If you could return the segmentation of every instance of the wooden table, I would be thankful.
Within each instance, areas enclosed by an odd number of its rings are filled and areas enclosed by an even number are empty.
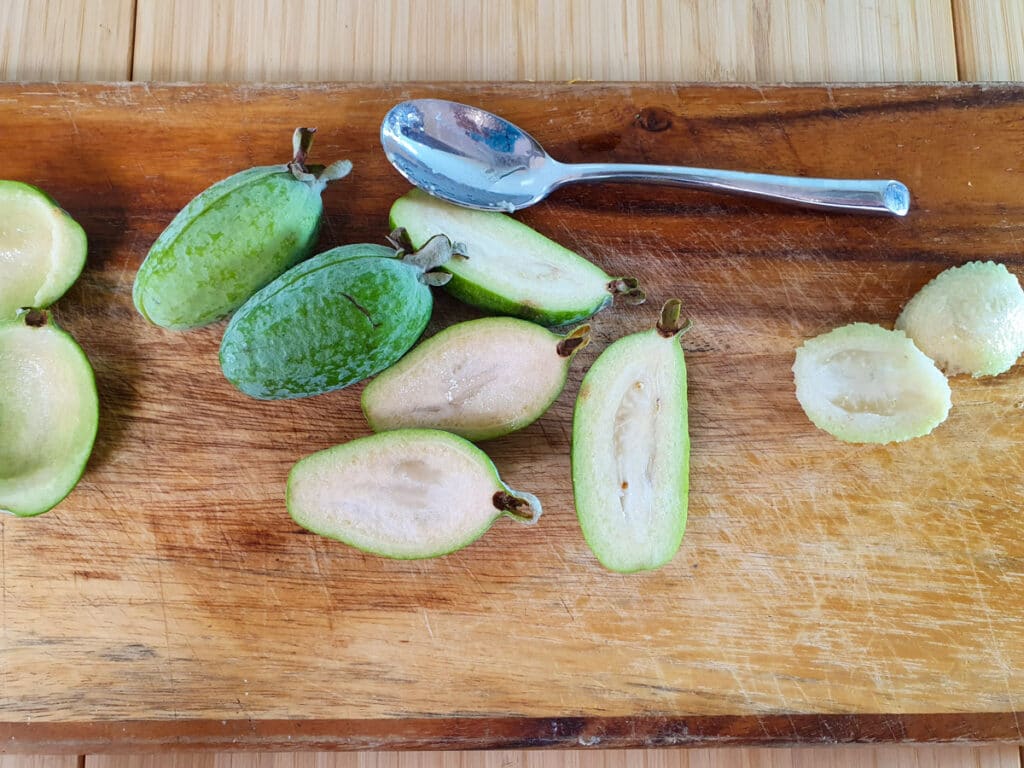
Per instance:
[[[535,80],[880,81],[1017,79],[1024,73],[1024,11],[1016,0],[971,0],[820,4],[811,0],[750,3],[740,0],[683,4],[664,2],[471,2],[467,0],[389,0],[385,2],[265,2],[257,15],[247,0],[224,0],[212,3],[159,0],[14,0],[0,6],[0,79],[21,80],[293,81],[298,80]],[[570,761],[593,765],[624,759],[635,765],[813,765],[855,765],[875,763],[1021,765],[1017,746],[896,748],[892,747],[781,751],[739,750],[639,753],[494,753],[487,755],[388,755],[271,757],[79,758],[79,763],[112,768],[155,762],[203,763],[344,764],[560,765]],[[0,766],[68,766],[74,758],[0,758]]]

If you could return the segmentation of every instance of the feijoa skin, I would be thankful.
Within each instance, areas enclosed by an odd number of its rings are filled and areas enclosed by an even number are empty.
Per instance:
[[[514,491],[503,483],[490,459],[476,445],[444,431],[415,429],[390,431],[359,439],[312,454],[296,463],[287,478],[286,503],[289,514],[301,527],[373,554],[396,559],[435,558],[466,547],[484,534],[498,518],[506,516],[525,524],[536,523],[542,512],[540,502],[531,494]]]
[[[0,180],[0,322],[14,321],[21,309],[45,309],[62,296],[76,280],[85,265],[87,250],[86,236],[81,226],[43,191],[31,185],[16,181]]]
[[[297,129],[294,138],[294,159],[286,165],[250,168],[212,185],[187,204],[154,243],[137,274],[133,289],[134,306],[148,321],[167,329],[186,329],[209,324],[232,313],[254,293],[314,251],[323,213],[321,194],[327,184],[348,174],[352,165],[344,160],[325,168],[304,165],[314,129]]]
[[[451,256],[447,241],[438,240],[417,254],[404,254],[378,245],[358,244],[332,249],[296,266],[251,297],[234,315],[225,330],[220,350],[220,363],[225,377],[243,393],[257,399],[284,399],[318,395],[352,385],[394,364],[417,341],[429,320],[433,305],[430,285],[435,283],[434,261],[443,262]]]
[[[93,371],[84,353],[72,337],[58,327],[46,311],[23,312],[16,320],[0,325],[0,511],[23,517],[39,515],[53,508],[71,492],[83,474],[97,434],[98,402]]]
[[[405,228],[414,246],[419,246],[435,235],[444,234],[453,242],[459,255],[443,267],[454,276],[445,289],[461,301],[493,313],[518,317],[547,326],[561,326],[582,321],[609,305],[616,294],[634,303],[643,302],[644,296],[635,279],[611,277],[596,265],[506,214],[465,209],[437,199],[420,190],[413,190],[394,203],[390,211],[391,226]]]
[[[574,413],[572,444],[572,481],[577,515],[587,543],[605,569],[626,573],[655,569],[669,563],[681,545],[687,518],[689,475],[688,397],[685,358],[678,338],[690,325],[680,321],[678,299],[666,302],[656,328],[620,338],[604,350],[585,375],[578,394]]]

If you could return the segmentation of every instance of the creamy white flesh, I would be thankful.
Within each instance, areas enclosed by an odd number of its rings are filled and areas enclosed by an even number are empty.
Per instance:
[[[581,387],[574,416],[572,470],[577,511],[586,540],[605,568],[626,572],[659,567],[670,560],[679,547],[686,521],[689,451],[685,363],[679,341],[652,331],[623,338],[607,349],[592,366]]]
[[[17,322],[0,328],[0,509],[20,515],[31,515],[46,511],[62,499],[75,485],[90,454],[97,427],[97,399],[91,367],[75,342],[63,332],[51,327],[33,328]]]
[[[69,219],[66,214],[39,192],[25,185],[12,182],[0,182],[0,320],[9,320],[23,307],[45,307],[61,296],[81,271],[85,256],[85,239],[80,227]]]
[[[487,439],[519,429],[539,417],[559,394],[565,381],[570,358],[558,356],[557,347],[560,337],[535,324],[510,318],[486,318],[452,326],[420,345],[393,367],[376,378],[364,391],[363,406],[371,426],[377,431],[408,427],[444,429],[470,439]]]
[[[487,457],[469,443],[441,432],[413,430],[385,433],[361,439],[311,455],[295,465],[289,478],[287,503],[290,514],[301,526],[367,551],[395,558],[417,558],[441,555],[467,545],[480,536],[501,513],[492,502],[495,493],[504,489]]]
[[[991,262],[973,262],[943,272],[926,285],[909,301],[896,322],[896,327],[905,331],[920,349],[950,375],[969,373],[974,376],[997,375],[1009,369],[1024,351],[1024,293],[1017,278],[1002,265]]]
[[[417,190],[396,201],[391,213],[394,223],[406,228],[415,244],[420,246],[435,234],[445,234],[454,242],[465,246],[467,259],[453,259],[444,268],[473,283],[495,291],[513,301],[532,303],[553,312],[575,310],[581,307],[596,308],[609,298],[608,288],[609,276],[594,264],[504,214],[471,210],[448,204]]]
[[[807,415],[815,425],[838,438],[850,442],[883,443],[900,441],[927,434],[945,419],[951,406],[951,396],[948,382],[932,361],[901,331],[891,331],[876,325],[858,323],[839,328],[807,341],[797,351],[793,368],[797,398]]]

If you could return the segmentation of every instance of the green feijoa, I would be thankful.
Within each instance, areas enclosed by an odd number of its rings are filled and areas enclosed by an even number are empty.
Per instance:
[[[443,267],[454,276],[445,288],[461,301],[495,313],[516,316],[548,326],[565,325],[585,319],[610,304],[614,295],[621,294],[634,303],[641,303],[645,297],[634,278],[614,278],[581,256],[558,244],[506,214],[472,210],[449,204],[415,189],[393,203],[390,214],[392,227],[405,228],[413,246],[418,246],[437,234],[447,235],[457,246],[459,256]]]
[[[212,185],[187,204],[154,243],[137,274],[132,292],[135,305],[139,312],[154,324],[175,330],[201,326],[229,315],[259,289],[298,262],[308,257],[316,244],[323,211],[321,193],[328,183],[346,176],[351,169],[349,161],[339,161],[327,167],[305,165],[314,129],[299,128],[294,134],[294,158],[286,165],[250,168]]]
[[[51,509],[70,493],[83,473],[97,433],[98,417],[98,398],[92,369],[84,353],[72,337],[56,325],[48,313],[36,310],[20,314],[15,320],[0,325],[0,511],[20,516],[38,515]]]
[[[22,308],[43,309],[61,297],[77,278],[84,267],[87,249],[86,236],[81,226],[42,190],[21,182],[0,180],[0,322],[13,321]]]
[[[242,392],[257,399],[279,399],[312,396],[348,386],[391,366],[416,342],[428,322],[433,304],[430,285],[443,283],[449,275],[430,271],[450,257],[450,245],[445,238],[436,238],[418,253],[404,253],[373,245],[361,244],[332,249],[295,267],[255,294],[235,313],[224,334],[220,350],[221,367],[227,379]]]
[[[578,393],[574,415],[571,460],[575,507],[586,541],[603,566],[613,571],[626,572],[655,569],[669,562],[680,546],[686,524],[689,480],[689,450],[686,364],[678,338],[690,325],[679,320],[680,301],[671,299],[664,307],[656,328],[620,338],[604,350],[587,373]]]
[[[563,337],[541,326],[517,318],[489,317],[456,324],[431,337],[369,383],[362,394],[362,407],[370,425],[376,432],[402,428],[431,428],[449,431],[471,440],[485,440],[498,437],[527,426],[545,413],[564,388],[572,357],[589,342],[590,326],[582,325]]]
[[[296,463],[289,474],[285,499],[289,514],[303,528],[380,556],[399,559],[435,558],[467,546],[484,534],[499,517],[507,516],[526,524],[536,523],[542,513],[540,502],[531,494],[513,491],[503,483],[489,457],[463,438],[438,430],[402,429],[362,438],[312,454]]]

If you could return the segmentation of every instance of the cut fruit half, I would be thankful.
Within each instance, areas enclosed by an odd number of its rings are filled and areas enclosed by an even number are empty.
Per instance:
[[[873,324],[855,323],[834,330],[807,341],[797,350],[793,369],[797,398],[810,420],[818,427],[841,440],[859,443],[886,443],[902,441],[928,434],[946,418],[951,405],[951,393],[947,380],[931,360],[901,331],[891,331]]]
[[[496,519],[505,515],[524,523],[535,523],[541,515],[541,505],[534,495],[512,491],[502,483],[492,462],[483,452],[461,437],[435,430],[398,430],[362,438],[319,452],[298,461],[289,474],[286,496],[287,509],[297,524],[313,532],[381,556],[399,559],[416,559],[440,556],[467,546],[485,533]]]
[[[571,359],[589,340],[589,326],[581,326],[563,338],[538,325],[520,319],[496,317],[463,322],[447,328],[418,346],[392,367],[382,373],[365,388],[362,398],[363,410],[373,431],[415,427],[447,430],[471,440],[485,440],[504,435],[527,426],[545,413],[564,388]]]
[[[40,189],[20,182],[0,180],[0,322],[12,321],[22,308],[46,308],[65,293],[79,276],[85,264],[87,248],[86,236],[81,226]]]
[[[45,312],[33,311],[24,314],[14,322],[0,325],[0,510],[19,516],[33,516],[48,511],[70,493],[83,473],[96,436],[98,420],[98,402],[92,369],[85,355],[72,337],[57,327]]]
[[[419,190],[413,190],[392,204],[391,226],[404,228],[417,248],[434,236],[442,233],[460,247],[456,251],[464,258],[455,258],[443,267],[454,276],[445,288],[461,301],[495,313],[516,316],[548,326],[564,325],[585,319],[610,304],[614,295],[620,294],[637,303],[643,301],[643,294],[634,278],[613,278],[592,263],[505,214],[472,210],[445,203]]]
[[[572,479],[577,513],[586,541],[603,566],[613,571],[632,572],[657,568],[669,562],[681,544],[687,517],[689,464],[689,448],[686,367],[683,351],[677,337],[690,326],[679,319],[680,302],[672,299],[663,308],[661,320],[655,329],[620,338],[602,353],[585,376],[577,398],[573,422]]]

